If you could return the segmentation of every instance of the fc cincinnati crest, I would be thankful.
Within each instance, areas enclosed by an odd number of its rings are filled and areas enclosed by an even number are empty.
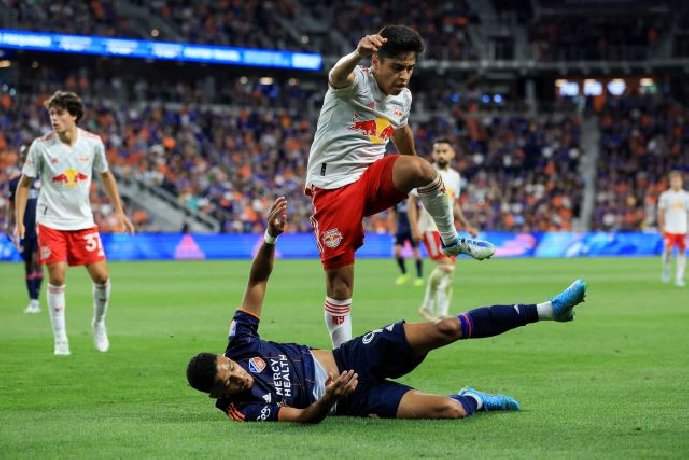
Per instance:
[[[266,365],[262,358],[258,357],[252,357],[254,358],[250,358],[248,362],[249,366],[249,370],[253,373],[259,373],[264,369]]]
[[[335,229],[328,230],[322,233],[321,238],[323,242],[327,247],[332,248],[339,246],[343,238],[341,233],[338,228],[333,228]]]

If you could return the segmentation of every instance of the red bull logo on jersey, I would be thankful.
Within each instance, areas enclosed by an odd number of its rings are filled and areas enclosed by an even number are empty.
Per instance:
[[[81,182],[87,181],[90,177],[88,175],[81,173],[73,169],[67,169],[64,173],[55,175],[52,178],[52,183],[58,183],[66,185],[69,188],[73,188]]]
[[[339,246],[343,238],[341,233],[338,228],[333,228],[335,229],[328,230],[322,233],[321,238],[322,241],[327,247],[332,248]]]
[[[353,124],[346,128],[351,131],[357,131],[364,135],[368,136],[370,141],[375,144],[383,144],[387,142],[390,137],[394,134],[395,129],[387,118],[379,117],[368,120],[362,120],[356,114],[353,118]]]
[[[254,357],[249,359],[248,363],[249,367],[249,370],[253,373],[259,373],[263,371],[265,369],[266,365],[265,361],[262,358],[258,357]]]

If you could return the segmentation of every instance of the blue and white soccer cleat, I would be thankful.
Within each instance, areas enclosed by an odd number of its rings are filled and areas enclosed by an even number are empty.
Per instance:
[[[460,238],[453,243],[447,245],[443,244],[440,250],[448,257],[456,256],[460,254],[466,254],[477,260],[481,260],[489,258],[496,253],[496,246],[489,242],[480,240],[474,240],[466,238]]]
[[[518,401],[511,396],[503,395],[496,395],[480,392],[470,387],[460,389],[458,394],[461,396],[470,396],[480,400],[482,404],[481,410],[489,411],[500,410],[520,410],[520,405]]]
[[[586,283],[580,279],[575,281],[563,291],[551,300],[554,320],[560,322],[567,322],[572,321],[574,315],[572,311],[574,306],[584,301],[586,290]]]

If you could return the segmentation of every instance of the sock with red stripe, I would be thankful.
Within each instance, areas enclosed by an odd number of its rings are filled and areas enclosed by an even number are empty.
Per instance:
[[[476,309],[457,315],[460,321],[462,333],[461,339],[470,339],[492,337],[515,328],[540,321],[536,304],[514,304],[512,305],[494,305]]]
[[[337,348],[343,343],[352,339],[352,325],[350,308],[351,308],[352,299],[338,300],[326,297],[324,308],[324,314],[326,326],[330,335],[333,346],[333,348]]]

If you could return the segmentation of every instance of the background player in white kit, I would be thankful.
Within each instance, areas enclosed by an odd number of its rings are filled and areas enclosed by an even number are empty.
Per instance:
[[[683,180],[682,173],[678,171],[672,171],[669,175],[670,188],[661,193],[658,202],[658,229],[663,233],[664,243],[662,281],[667,284],[670,279],[670,260],[674,246],[678,247],[676,279],[675,285],[680,286],[685,286],[684,275],[686,264],[686,258],[685,254],[689,207],[689,192],[683,190]]]
[[[326,324],[335,347],[352,338],[351,307],[353,290],[355,250],[363,244],[362,218],[382,211],[405,199],[412,189],[418,188],[420,198],[437,223],[443,242],[443,251],[450,255],[465,253],[479,259],[490,257],[496,248],[488,243],[459,238],[453,224],[452,204],[445,192],[441,177],[426,160],[416,157],[413,133],[408,124],[412,97],[408,86],[418,56],[424,49],[424,42],[417,32],[405,25],[385,26],[378,34],[362,37],[355,51],[339,60],[329,73],[329,86],[319,117],[316,131],[307,166],[306,193],[312,197],[314,210],[312,223],[322,263],[326,272],[326,298],[324,307]],[[385,156],[387,143],[392,139],[401,155]],[[371,57],[371,67],[358,66],[361,59]]]
[[[49,273],[48,302],[54,339],[54,355],[70,355],[65,325],[65,278],[66,266],[85,265],[93,282],[93,323],[94,345],[98,351],[105,352],[109,347],[105,321],[110,292],[110,285],[104,252],[98,230],[94,223],[89,198],[89,193],[93,172],[101,174],[105,190],[114,208],[121,227],[130,232],[134,231],[132,224],[124,213],[114,177],[108,169],[103,142],[99,136],[78,128],[75,124],[83,117],[84,107],[78,96],[72,92],[56,91],[46,103],[53,132],[34,140],[23,168],[16,196],[16,216],[15,241],[19,241],[25,234],[23,221],[28,191],[35,177],[40,176],[41,184],[37,207],[37,220],[40,263],[46,265]]]
[[[418,241],[423,241],[430,259],[436,262],[437,266],[429,275],[423,302],[419,310],[420,314],[430,321],[447,315],[453,292],[456,256],[446,256],[441,250],[441,239],[437,226],[424,207],[417,207],[418,193],[415,189],[410,195],[409,204],[409,218],[412,235]],[[461,179],[459,173],[450,167],[456,153],[449,140],[445,139],[438,139],[433,143],[432,157],[434,165],[442,176],[446,191],[453,204],[454,216],[460,223],[463,229],[469,233],[475,238],[478,232],[464,216],[459,205],[459,200],[461,189]]]

